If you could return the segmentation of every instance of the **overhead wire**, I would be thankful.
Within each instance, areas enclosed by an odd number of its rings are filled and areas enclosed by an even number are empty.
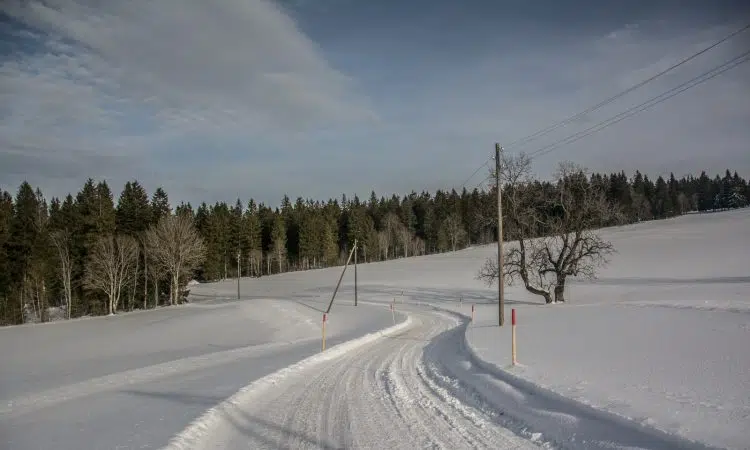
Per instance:
[[[521,138],[506,145],[505,148],[522,145],[559,128],[585,115],[611,103],[621,97],[647,84],[707,52],[750,28],[750,24],[747,24],[708,46],[676,63],[656,74],[628,88],[623,91],[600,102],[580,112],[536,132]],[[465,188],[466,184],[490,161],[494,158],[491,154],[462,184],[461,189]],[[543,154],[540,149],[532,153]],[[575,139],[569,143],[574,142],[579,139]],[[621,121],[617,120],[611,124]],[[544,149],[550,148],[547,145]]]
[[[589,113],[609,104],[627,94],[653,81],[707,52],[750,28],[750,24],[748,24],[697,52],[687,57],[654,75],[645,79],[613,96],[610,97],[582,111],[534,133],[505,145],[504,147],[509,148],[524,145],[529,142],[576,120],[584,116]]]
[[[573,134],[567,137],[540,148],[528,154],[531,159],[548,153],[596,133],[608,127],[653,107],[709,80],[750,60],[750,49],[744,53],[671,89],[662,93],[588,128]]]

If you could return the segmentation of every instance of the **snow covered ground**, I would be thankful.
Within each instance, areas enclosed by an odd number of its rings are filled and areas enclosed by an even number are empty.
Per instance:
[[[253,381],[320,352],[320,321],[322,300],[316,302],[316,292],[308,296],[283,301],[264,297],[243,301],[215,298],[178,307],[104,317],[0,329],[0,449],[160,448],[208,408],[220,402]],[[379,307],[337,305],[328,325],[328,345],[335,345],[394,324],[391,312]],[[327,280],[329,295],[335,284],[334,280]]]
[[[567,305],[545,305],[518,287],[506,288],[509,323],[511,306],[517,309],[519,366],[510,368],[510,327],[497,328],[496,287],[488,288],[474,278],[483,260],[496,254],[494,245],[453,253],[359,265],[359,307],[353,307],[353,275],[348,272],[328,321],[328,356],[320,356],[320,320],[342,268],[293,273],[240,281],[243,301],[236,301],[236,280],[191,286],[191,305],[118,316],[0,330],[0,448],[158,448],[182,431],[199,445],[323,447],[411,448],[415,442],[446,448],[525,448],[537,445],[565,448],[702,448],[700,443],[725,448],[748,448],[750,419],[750,279],[750,210],[688,216],[603,231],[619,251],[597,281],[571,283]],[[369,304],[395,301],[396,323],[411,317],[399,334],[370,340],[345,352],[335,345],[394,325],[389,309]],[[203,413],[221,403],[221,418]],[[476,320],[468,325],[471,303],[476,304]],[[461,317],[434,311],[434,307],[462,313]]]
[[[748,448],[750,438],[750,280],[750,209],[690,216],[606,230],[602,232],[619,250],[595,282],[576,282],[569,287],[568,304],[543,306],[539,299],[516,287],[506,288],[507,301],[506,320],[510,324],[510,308],[518,309],[518,355],[521,365],[510,369],[511,355],[510,327],[497,328],[496,287],[488,288],[472,279],[483,258],[495,256],[496,246],[481,247],[450,254],[362,266],[359,275],[373,293],[387,291],[384,301],[394,295],[399,302],[429,302],[470,316],[471,302],[476,303],[476,320],[465,333],[469,348],[481,359],[492,364],[508,382],[520,378],[570,398],[692,440],[724,448]]]

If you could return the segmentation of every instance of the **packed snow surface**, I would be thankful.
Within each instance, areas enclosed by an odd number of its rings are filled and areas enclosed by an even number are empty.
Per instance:
[[[327,287],[327,297],[319,294],[296,298],[282,288],[279,299],[268,296],[239,301],[216,297],[183,306],[111,316],[0,329],[0,354],[4,357],[0,369],[0,449],[18,449],[159,448],[212,406],[222,401],[250,382],[320,352],[322,310],[327,306],[336,278],[321,279],[321,286]],[[385,308],[360,305],[356,311],[350,302],[334,307],[327,326],[328,344],[335,345],[393,325],[393,315]],[[249,298],[253,281],[244,280]],[[402,321],[406,318],[399,314],[395,320]]]
[[[236,301],[236,280],[191,286],[191,305],[108,317],[0,329],[0,448],[159,448],[167,444],[187,447],[404,448],[526,448],[534,446],[557,448],[748,448],[750,423],[750,236],[750,210],[746,210],[687,216],[601,231],[619,250],[595,282],[571,281],[566,305],[547,305],[518,287],[506,287],[507,327],[497,327],[497,287],[487,287],[474,277],[485,258],[495,256],[494,244],[446,254],[358,265],[360,306],[353,307],[353,276],[348,270],[327,323],[328,349],[320,353],[321,318],[342,268],[335,268],[241,280],[242,301]],[[517,310],[518,366],[510,367],[510,308]],[[395,324],[402,329],[385,334],[377,332]],[[395,304],[393,316],[386,304]]]

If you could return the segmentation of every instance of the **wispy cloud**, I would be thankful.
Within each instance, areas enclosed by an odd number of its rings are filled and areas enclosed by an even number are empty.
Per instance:
[[[631,9],[619,5],[613,13],[591,7],[575,14],[555,2],[544,12],[515,1],[500,7],[491,2],[467,0],[460,8],[451,2],[313,2],[250,0],[133,2],[84,0],[5,0],[0,8],[10,19],[0,22],[0,35],[12,35],[0,50],[0,180],[11,190],[25,177],[54,195],[79,189],[86,177],[108,177],[116,190],[127,179],[136,177],[152,188],[163,183],[174,199],[211,201],[250,197],[274,203],[284,194],[318,198],[337,197],[343,192],[367,195],[371,189],[387,194],[458,186],[491,152],[495,141],[505,145],[580,111],[660,71],[712,43],[743,24],[726,12],[708,13],[699,1],[685,7],[663,4],[654,13],[643,0]],[[749,174],[750,64],[745,64],[648,111],[539,159],[534,168],[544,177],[558,159],[572,159],[596,170],[715,171],[730,167]],[[611,104],[516,150],[533,151],[599,122],[679,84],[746,50],[750,31]]]
[[[55,174],[54,155],[90,171],[91,176],[111,174],[120,170],[118,159],[125,159],[136,165],[174,139],[181,140],[194,136],[263,135],[265,139],[283,138],[315,128],[348,125],[377,119],[352,79],[329,65],[311,40],[274,4],[264,0],[206,2],[198,0],[149,2],[112,2],[55,0],[43,1],[3,1],[2,11],[12,19],[1,26],[11,28],[13,21],[24,26],[25,47],[23,52],[15,52],[0,59],[0,102],[8,107],[0,124],[1,171],[67,177],[76,171],[63,170]],[[89,176],[81,170],[77,178]]]

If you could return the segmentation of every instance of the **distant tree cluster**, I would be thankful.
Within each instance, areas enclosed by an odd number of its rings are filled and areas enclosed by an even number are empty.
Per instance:
[[[195,226],[192,216],[172,213],[167,196],[163,189],[157,189],[150,200],[145,190],[138,182],[127,182],[116,206],[110,189],[106,182],[97,183],[89,179],[75,197],[69,194],[62,200],[53,197],[48,203],[39,189],[34,190],[27,182],[22,183],[14,200],[8,192],[0,192],[0,323],[6,325],[50,320],[53,312],[57,317],[69,318],[90,315],[113,314],[119,311],[182,302],[185,280],[192,278],[194,270],[205,260],[205,245]]]
[[[293,204],[287,195],[277,208],[238,199],[233,205],[224,203],[193,205],[182,203],[172,211],[166,191],[158,187],[151,197],[137,180],[127,183],[116,203],[107,182],[88,180],[78,194],[46,200],[41,191],[24,182],[13,197],[9,192],[0,192],[0,325],[50,320],[51,311],[66,318],[114,313],[124,310],[143,309],[182,302],[186,285],[192,279],[207,281],[243,276],[257,276],[343,264],[355,240],[359,242],[361,261],[376,261],[456,250],[475,244],[486,244],[497,240],[496,189],[453,190],[379,198],[373,191],[367,201],[344,197],[323,202],[297,198]],[[745,207],[750,194],[747,181],[727,171],[724,177],[659,177],[654,181],[638,172],[629,180],[625,173],[599,174],[575,178],[580,188],[596,187],[597,200],[617,207],[620,215],[599,222],[597,226],[670,217],[690,212]],[[576,220],[586,220],[573,197],[556,205],[552,198],[560,195],[559,182],[537,182],[503,190],[503,203],[520,208],[531,199],[547,206],[534,209],[533,235],[551,234],[565,226],[559,205],[579,211]],[[521,222],[504,226],[504,238],[514,240],[525,225]],[[507,270],[513,270],[521,255],[511,255]],[[513,276],[523,276],[517,269]]]

